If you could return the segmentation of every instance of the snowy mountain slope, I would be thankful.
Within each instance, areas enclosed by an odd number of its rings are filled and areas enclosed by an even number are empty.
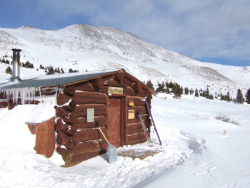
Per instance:
[[[73,25],[71,26],[57,30],[40,30],[30,26],[26,26],[16,29],[0,28],[0,57],[5,55],[10,57],[12,54],[11,48],[18,48],[22,49],[21,56],[21,61],[24,62],[28,60],[38,68],[40,64],[47,66],[51,65],[54,67],[62,67],[66,71],[70,68],[82,71],[89,70],[99,70],[123,68],[143,81],[151,79],[155,83],[158,81],[175,81],[185,87],[194,88],[206,88],[208,84],[213,87],[215,91],[224,90],[226,92],[230,90],[235,91],[240,87],[244,91],[250,87],[250,67],[238,67],[226,66],[200,62],[179,54],[149,43],[130,33],[111,28],[86,25]]]

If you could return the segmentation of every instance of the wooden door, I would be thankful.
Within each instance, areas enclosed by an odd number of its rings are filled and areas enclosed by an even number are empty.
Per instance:
[[[120,147],[121,145],[121,99],[117,98],[111,98],[110,100],[109,98],[108,109],[108,136],[109,142],[113,145],[117,147]]]

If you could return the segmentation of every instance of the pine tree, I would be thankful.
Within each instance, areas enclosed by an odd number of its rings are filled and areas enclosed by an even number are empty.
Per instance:
[[[12,69],[9,67],[7,67],[5,71],[6,74],[11,74],[12,76]]]
[[[195,97],[199,97],[199,93],[197,89],[195,91]]]
[[[189,92],[190,92],[190,95],[193,95],[194,91],[192,88],[191,88]]]
[[[154,87],[151,81],[152,80],[148,80],[146,84],[147,86],[153,90],[154,90]]]
[[[189,91],[188,87],[187,87],[183,90],[185,90],[185,95],[188,95]]]
[[[246,100],[246,101],[249,105],[250,103],[250,87],[247,91],[246,96],[245,94]]]
[[[241,103],[239,104],[243,104],[245,100],[244,99],[244,98],[240,89],[238,89],[236,98],[236,102]]]
[[[164,82],[160,83],[158,81],[158,89],[157,87],[156,92],[166,92],[165,87],[165,86]]]

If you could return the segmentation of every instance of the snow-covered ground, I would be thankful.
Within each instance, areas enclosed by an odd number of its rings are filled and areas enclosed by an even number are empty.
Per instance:
[[[119,157],[117,162],[109,164],[106,155],[99,156],[86,161],[76,166],[69,168],[63,168],[59,166],[63,164],[61,157],[56,153],[49,159],[39,155],[36,155],[34,150],[35,138],[29,131],[25,122],[29,120],[29,115],[32,111],[33,118],[38,116],[39,109],[46,108],[42,106],[37,107],[32,105],[17,106],[13,110],[9,111],[5,109],[0,109],[0,187],[58,187],[62,188],[77,187],[190,187],[250,187],[250,105],[246,104],[242,105],[214,100],[209,100],[202,98],[195,98],[192,96],[185,96],[181,99],[174,99],[168,95],[160,94],[152,100],[152,110],[155,122],[164,146],[159,146],[156,135],[152,129],[154,147],[149,147],[147,143],[138,145],[119,148],[118,152],[125,150],[156,150],[161,152],[153,157],[149,157],[143,160],[126,157]],[[46,106],[47,112],[49,112],[48,106]]]

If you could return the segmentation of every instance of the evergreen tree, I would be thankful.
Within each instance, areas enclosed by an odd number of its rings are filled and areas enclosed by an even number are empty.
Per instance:
[[[195,97],[199,97],[199,93],[197,88],[195,91]]]
[[[225,95],[225,100],[229,102],[231,101],[230,93],[228,91],[226,97]]]
[[[12,76],[12,69],[9,67],[7,67],[5,71],[6,74],[11,74]]]
[[[183,93],[183,89],[178,83],[174,83],[176,84],[173,84],[173,92],[176,98],[180,98]]]
[[[183,90],[185,90],[185,95],[188,95],[189,91],[188,87],[187,87]]]
[[[247,91],[246,96],[245,94],[246,100],[246,101],[249,105],[250,103],[250,87]]]
[[[153,90],[154,90],[154,87],[151,81],[152,80],[148,80],[146,84],[147,86]]]
[[[157,87],[156,92],[166,92],[166,91],[165,88],[164,90],[165,86],[164,82],[160,83],[158,81],[158,89]]]
[[[243,104],[245,100],[244,99],[244,98],[240,89],[238,89],[236,98],[236,102],[241,103],[239,104]]]
[[[47,68],[47,75],[55,74],[55,71],[53,67],[51,66]]]
[[[190,92],[190,95],[193,95],[194,91],[192,88],[191,88],[189,92]]]

